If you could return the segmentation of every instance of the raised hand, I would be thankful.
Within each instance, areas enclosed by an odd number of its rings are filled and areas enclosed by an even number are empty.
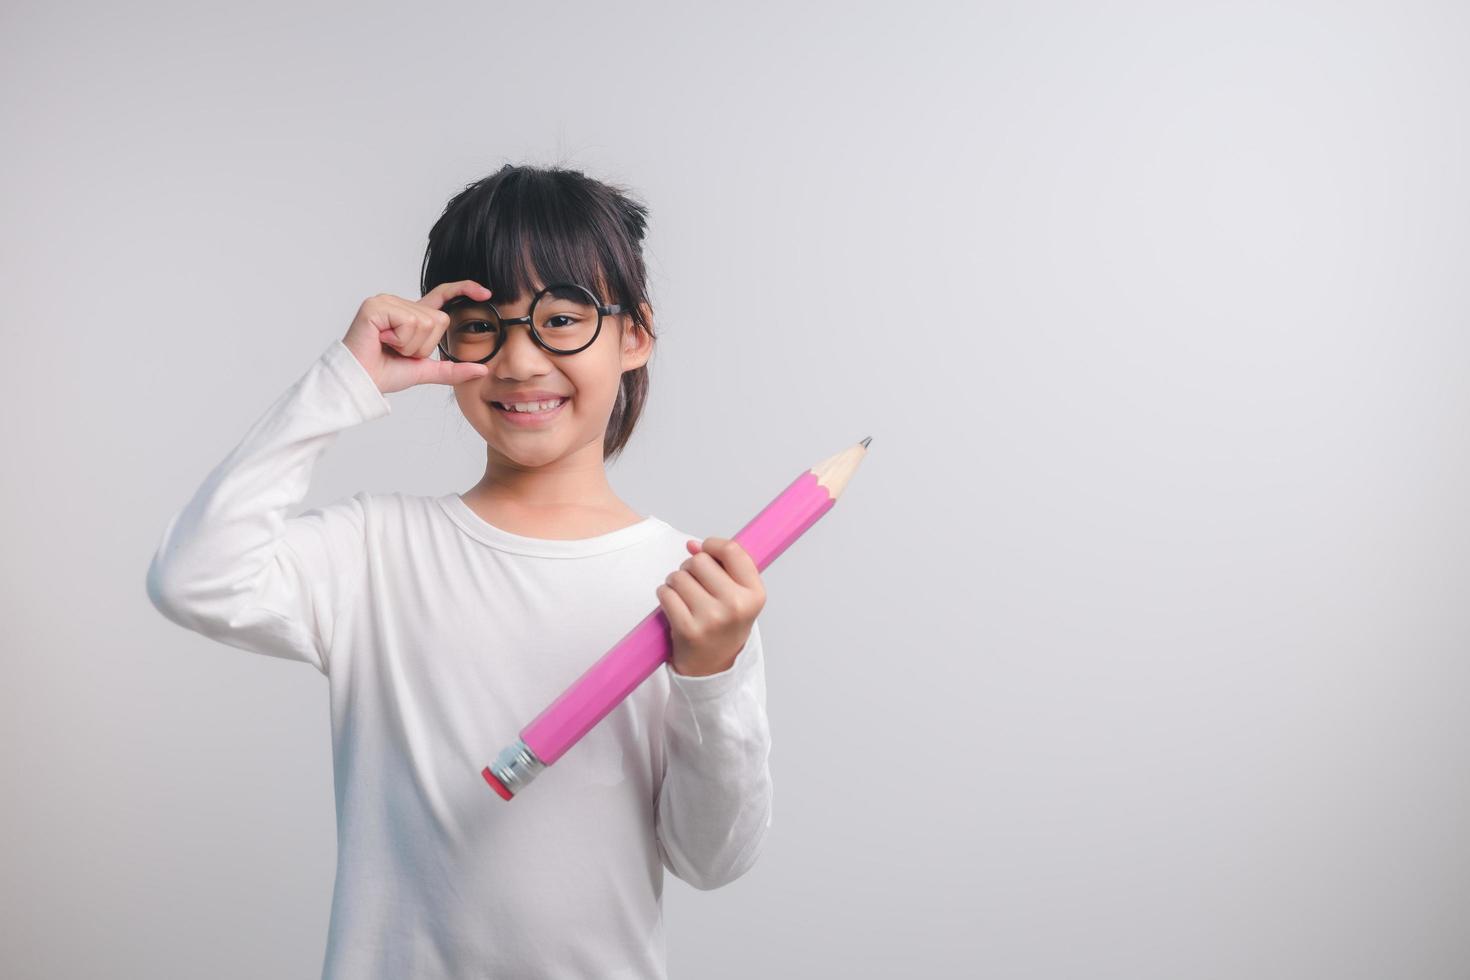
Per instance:
[[[342,343],[356,356],[384,394],[426,383],[454,385],[484,377],[489,371],[488,365],[441,360],[430,357],[452,320],[441,307],[457,295],[484,301],[489,299],[492,291],[470,279],[438,285],[417,302],[384,292],[364,300]]]

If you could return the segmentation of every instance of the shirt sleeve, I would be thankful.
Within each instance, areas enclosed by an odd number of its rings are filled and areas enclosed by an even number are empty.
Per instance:
[[[665,664],[671,683],[664,728],[664,770],[655,810],[655,834],[664,867],[699,890],[717,889],[741,877],[756,862],[771,824],[773,788],[769,765],[771,741],[767,712],[762,642],[757,621],[732,665],[723,672],[701,676],[680,675]]]
[[[288,518],[287,511],[304,499],[316,461],[341,429],[389,414],[391,406],[366,369],[339,339],[259,418],[233,450],[208,475],[187,504],[170,519],[148,569],[145,589],[154,605],[169,621],[238,649],[305,662],[327,675],[335,618],[354,597],[365,574],[365,492]]]

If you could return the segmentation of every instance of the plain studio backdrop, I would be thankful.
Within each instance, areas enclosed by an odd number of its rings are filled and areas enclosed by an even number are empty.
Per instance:
[[[1457,978],[1470,974],[1470,615],[1467,611],[1470,18],[1458,4],[739,4],[197,5],[7,4],[0,31],[3,112],[4,534],[0,973],[7,977],[308,977],[320,971],[336,860],[327,684],[305,665],[243,653],[173,626],[147,602],[144,572],[167,519],[375,292],[413,296],[427,230],[453,192],[507,162],[565,164],[628,187],[652,207],[649,259],[659,339],[647,416],[610,478],[633,507],[701,535],[731,535],[804,468],[871,434],[871,452],[837,507],[763,574],[775,804],[771,839],[751,873],[712,893],[667,879],[672,977]],[[392,416],[345,432],[322,457],[306,505],[364,490],[438,494],[474,485],[485,450],[442,386],[392,394]]]

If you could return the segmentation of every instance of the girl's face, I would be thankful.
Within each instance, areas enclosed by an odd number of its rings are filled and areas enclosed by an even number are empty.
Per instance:
[[[633,324],[630,314],[604,316],[596,340],[585,349],[570,355],[553,354],[537,344],[524,324],[513,325],[499,352],[488,362],[487,376],[455,386],[455,398],[464,416],[486,442],[492,454],[501,457],[501,464],[534,469],[583,450],[601,462],[603,438],[618,394],[622,374],[645,364],[651,353],[652,338]],[[549,418],[524,424],[493,404],[557,397],[568,399]],[[503,318],[519,317],[528,313],[532,296],[505,297],[495,293],[490,299]],[[452,310],[450,329],[486,313],[484,305],[468,305]]]

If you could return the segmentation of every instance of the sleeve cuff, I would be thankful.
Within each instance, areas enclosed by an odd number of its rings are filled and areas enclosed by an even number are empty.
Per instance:
[[[335,377],[342,385],[362,419],[369,420],[384,416],[391,412],[391,404],[363,365],[340,338],[334,340],[322,355],[322,359]]]
[[[757,639],[756,631],[753,626],[750,635],[730,667],[723,671],[712,674],[697,676],[680,674],[674,670],[670,660],[666,666],[671,682],[680,687],[691,701],[702,701],[716,699],[740,687],[748,674],[755,659],[754,647]]]

